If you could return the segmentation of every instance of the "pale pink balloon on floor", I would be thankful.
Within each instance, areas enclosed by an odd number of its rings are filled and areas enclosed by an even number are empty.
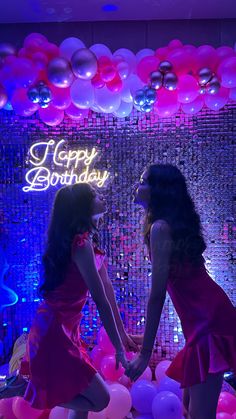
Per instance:
[[[89,412],[88,417],[88,419],[105,419],[107,418],[106,409],[103,410],[99,412]]]
[[[130,393],[126,387],[118,383],[114,383],[110,385],[109,384],[110,400],[110,401],[106,409],[107,413],[107,418],[110,419],[123,419],[130,411],[132,404],[131,397]]]
[[[12,419],[16,419],[16,417],[14,413],[13,414],[12,406],[14,399],[15,398],[8,398],[6,399],[1,399],[0,402],[0,418],[2,414],[3,416],[3,418]]]
[[[225,412],[221,412],[216,415],[216,419],[232,419],[233,417],[233,416]]]
[[[28,402],[21,397],[15,397],[13,401],[12,408],[13,411],[17,419],[24,419],[28,418],[33,419],[38,419],[43,412],[43,410],[36,409],[32,408]]]
[[[129,377],[128,378],[125,374],[121,376],[118,380],[118,382],[128,388],[130,388],[132,384],[132,383]]]
[[[59,406],[55,406],[51,411],[49,415],[49,419],[68,419],[69,409],[64,408]]]
[[[157,383],[158,385],[162,377],[166,376],[165,371],[167,370],[171,363],[172,362],[168,360],[164,360],[164,361],[159,362],[155,369],[155,375]]]
[[[152,379],[152,372],[150,367],[148,366],[143,373],[138,379],[139,380],[143,379],[149,381],[153,380]]]
[[[104,377],[109,380],[114,381],[118,380],[124,373],[125,370],[124,369],[120,363],[118,369],[116,369],[116,363],[115,356],[113,355],[105,355],[101,362],[101,371]]]

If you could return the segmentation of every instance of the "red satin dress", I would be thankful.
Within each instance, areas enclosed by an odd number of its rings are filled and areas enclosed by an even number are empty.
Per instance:
[[[167,289],[181,322],[183,333],[186,340],[185,346],[176,356],[166,372],[169,377],[181,383],[181,388],[188,387],[205,381],[208,373],[221,373],[231,370],[236,373],[236,309],[222,288],[212,279],[204,265],[204,259],[203,256],[201,266],[195,267],[188,261],[181,265],[175,264],[171,267],[169,275]]]
[[[64,282],[57,288],[53,291],[49,292],[46,298],[39,306],[30,331],[27,346],[27,358],[29,363],[30,379],[23,399],[29,402],[33,408],[41,409],[52,408],[57,405],[71,401],[76,396],[87,388],[97,371],[90,363],[86,350],[86,346],[80,337],[80,324],[82,316],[81,312],[84,306],[88,296],[88,289],[75,263],[71,259]],[[72,252],[79,246],[83,246],[85,241],[88,237],[88,233],[75,235],[72,245]],[[104,261],[105,255],[99,250],[94,248],[97,268],[99,269]],[[23,371],[26,365],[23,365]]]

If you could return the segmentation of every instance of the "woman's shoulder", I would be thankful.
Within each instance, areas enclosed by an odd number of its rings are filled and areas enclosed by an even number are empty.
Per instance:
[[[85,246],[87,240],[88,241],[90,238],[90,234],[87,230],[86,232],[78,233],[76,233],[72,241],[72,247],[73,249],[79,247],[81,247]]]

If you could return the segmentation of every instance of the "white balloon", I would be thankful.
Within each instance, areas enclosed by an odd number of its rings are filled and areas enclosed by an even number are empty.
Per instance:
[[[49,419],[68,419],[69,409],[64,408],[59,406],[55,406],[51,411],[49,415]]]
[[[133,107],[133,103],[121,102],[120,106],[119,107],[113,114],[115,116],[119,118],[123,118],[129,116],[132,111]]]
[[[95,54],[98,59],[102,56],[105,56],[111,59],[112,59],[112,54],[110,50],[106,45],[102,44],[93,44],[89,49]]]
[[[121,101],[121,97],[120,93],[116,93],[112,92],[105,86],[103,88],[97,89],[95,91],[95,102],[98,107],[101,108],[102,112],[107,113],[112,113],[118,109],[120,105]]]
[[[120,93],[121,93],[121,100],[128,103],[131,102],[133,102],[133,97],[130,90],[129,79],[129,77],[127,80],[123,81],[123,85],[122,89]]]
[[[114,57],[119,56],[123,57],[128,64],[129,64],[130,68],[130,72],[132,73],[136,71],[136,57],[134,53],[128,49],[124,48],[119,48],[121,49],[116,50],[113,55]]]
[[[127,81],[126,82],[129,87],[132,97],[134,97],[136,93],[137,90],[142,89],[145,84],[141,80],[137,75],[133,74],[127,79]]]
[[[155,51],[151,49],[147,48],[140,50],[136,55],[137,64],[142,59],[147,56],[151,56],[155,54]]]
[[[93,85],[92,85],[90,80],[86,80],[78,79],[73,82],[73,83],[71,87],[71,99],[73,104],[78,107],[83,109],[87,109],[91,107],[94,103],[95,98],[94,89]]]
[[[61,56],[70,60],[75,51],[79,50],[77,49],[85,48],[85,44],[78,38],[74,37],[71,37],[67,38],[61,43],[59,48],[60,50]]]

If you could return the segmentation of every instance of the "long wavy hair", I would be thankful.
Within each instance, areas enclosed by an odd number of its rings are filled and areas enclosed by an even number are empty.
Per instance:
[[[62,187],[56,194],[53,206],[50,224],[48,230],[46,248],[43,257],[43,263],[44,279],[39,288],[39,294],[44,297],[48,292],[53,290],[63,283],[65,275],[71,256],[71,245],[75,234],[89,231],[96,230],[92,220],[93,205],[96,194],[89,184],[83,183]]]
[[[150,200],[146,211],[144,225],[144,236],[146,244],[149,246],[151,225],[158,219],[162,219],[166,221],[171,228],[172,239],[174,244],[171,259],[180,262],[188,259],[195,265],[201,264],[203,258],[202,254],[206,248],[206,244],[202,232],[202,228],[199,215],[196,211],[193,201],[188,191],[185,178],[181,172],[176,166],[169,164],[153,164],[148,167],[148,175],[147,180],[150,187]]]

